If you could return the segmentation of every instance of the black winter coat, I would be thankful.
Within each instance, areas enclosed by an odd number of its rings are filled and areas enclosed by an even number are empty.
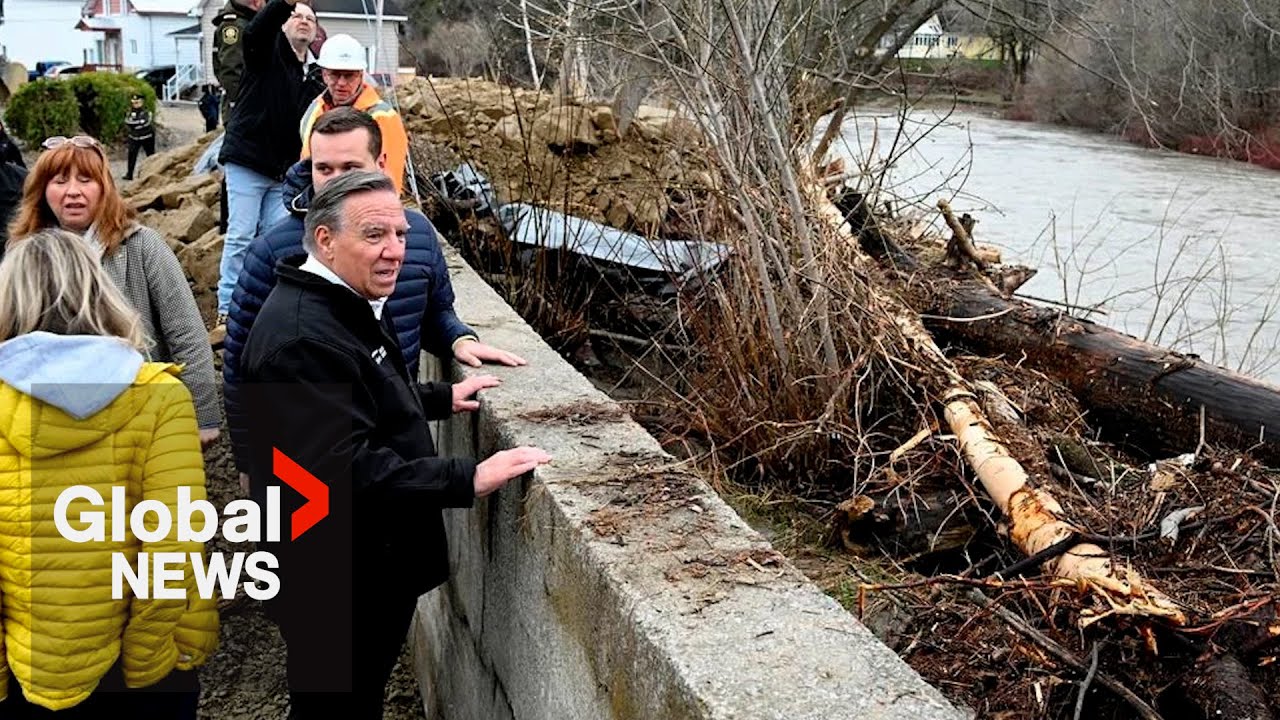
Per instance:
[[[9,162],[0,161],[0,259],[3,258],[8,237],[8,224],[12,219],[21,203],[23,188],[27,174],[26,167]]]
[[[154,137],[153,114],[144,108],[131,109],[125,119],[128,140],[135,142],[143,142]]]
[[[298,59],[282,30],[294,7],[283,0],[271,0],[249,23],[240,41],[244,58],[244,72],[235,105],[226,121],[226,134],[219,156],[220,164],[232,163],[246,167],[277,181],[282,181],[286,170],[301,156],[301,140],[299,126],[303,112],[319,91],[305,81],[304,62]]]
[[[0,136],[0,162],[13,163],[26,170],[25,161],[22,156],[21,152],[14,141],[7,136]]]
[[[441,358],[452,359],[452,343],[464,336],[476,336],[476,332],[459,319],[454,309],[455,297],[446,263],[434,228],[426,217],[417,211],[406,209],[405,213],[409,226],[404,258],[393,294],[387,300],[383,315],[391,322],[410,377],[417,379],[420,351],[424,348]],[[242,270],[231,299],[223,359],[225,405],[234,454],[238,468],[246,466],[246,429],[239,395],[241,351],[259,312],[276,283],[275,269],[279,260],[305,252],[302,243],[305,214],[313,193],[309,159],[296,164],[285,177],[285,201],[291,215],[253,240],[246,253]]]
[[[374,588],[390,597],[419,596],[448,578],[448,554],[440,508],[472,506],[474,460],[437,458],[427,422],[451,414],[451,385],[444,383],[419,384],[411,380],[389,324],[375,318],[368,302],[348,289],[299,268],[306,255],[280,261],[276,284],[254,323],[241,357],[242,395],[251,419],[250,477],[253,497],[263,503],[267,485],[279,484],[277,450],[328,486],[330,514],[292,543],[287,519],[302,503],[298,493],[283,487],[282,543],[258,545],[277,554],[282,588],[272,612],[317,613],[317,618],[342,616],[350,602],[342,588]]]

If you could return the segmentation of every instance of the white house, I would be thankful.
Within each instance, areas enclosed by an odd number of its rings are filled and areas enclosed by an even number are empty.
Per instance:
[[[0,27],[0,44],[9,60],[21,63],[30,69],[39,61],[64,61],[77,65],[86,62],[86,53],[94,48],[94,38],[88,34],[76,31],[75,27],[81,16],[82,0],[9,0],[5,5],[4,23]]]
[[[999,57],[997,45],[986,35],[959,34],[945,31],[937,15],[933,15],[917,29],[898,52],[896,58],[920,58],[943,59],[956,57],[971,59],[995,59]],[[883,54],[894,44],[895,36],[887,33],[880,41],[876,50],[877,55]]]
[[[88,62],[104,68],[124,70],[136,70],[165,65],[192,66],[200,65],[197,44],[177,42],[172,34],[191,26],[188,14],[196,0],[83,0],[79,21],[74,27],[94,37]]]
[[[353,36],[366,47],[367,69],[385,84],[389,84],[396,74],[399,63],[400,28],[408,19],[400,4],[394,0],[383,0],[381,43],[375,43],[377,18],[376,11],[378,0],[312,0],[311,5],[316,14],[320,25],[328,36],[345,33]],[[212,23],[229,0],[200,0],[193,14],[198,12],[202,39],[202,56],[206,82],[215,82],[212,69],[213,31]],[[376,64],[373,57],[375,46],[377,50]]]
[[[944,32],[938,15],[933,15],[915,31],[898,52],[896,56],[900,58],[945,58],[951,56],[951,52],[958,44],[958,37]],[[877,49],[877,53],[883,53],[894,44],[895,38],[893,34],[886,34],[881,40]]]

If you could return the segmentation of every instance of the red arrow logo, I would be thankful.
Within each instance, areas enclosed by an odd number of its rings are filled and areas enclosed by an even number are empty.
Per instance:
[[[329,487],[276,448],[273,448],[273,474],[300,494],[306,499],[306,503],[291,514],[291,540],[295,540],[329,514]]]

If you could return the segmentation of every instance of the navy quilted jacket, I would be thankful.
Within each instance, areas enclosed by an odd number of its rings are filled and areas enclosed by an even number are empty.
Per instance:
[[[237,465],[243,470],[247,449],[247,423],[243,417],[237,385],[240,377],[239,359],[253,322],[276,282],[276,263],[283,258],[304,253],[302,242],[305,213],[312,196],[309,161],[302,161],[292,166],[286,176],[284,195],[291,215],[251,242],[229,308],[223,358],[224,399]],[[451,358],[451,346],[458,338],[477,334],[458,318],[453,307],[455,297],[434,227],[424,215],[414,210],[405,209],[409,227],[404,261],[394,291],[383,310],[390,318],[411,377],[417,378],[420,350],[424,349],[442,358]]]

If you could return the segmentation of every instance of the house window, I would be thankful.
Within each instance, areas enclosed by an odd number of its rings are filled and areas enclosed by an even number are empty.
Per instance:
[[[133,39],[129,40],[130,49],[130,53],[136,55],[138,52],[137,41]]]
[[[947,47],[954,48],[958,46],[958,38],[955,36],[948,36],[947,41]]]

